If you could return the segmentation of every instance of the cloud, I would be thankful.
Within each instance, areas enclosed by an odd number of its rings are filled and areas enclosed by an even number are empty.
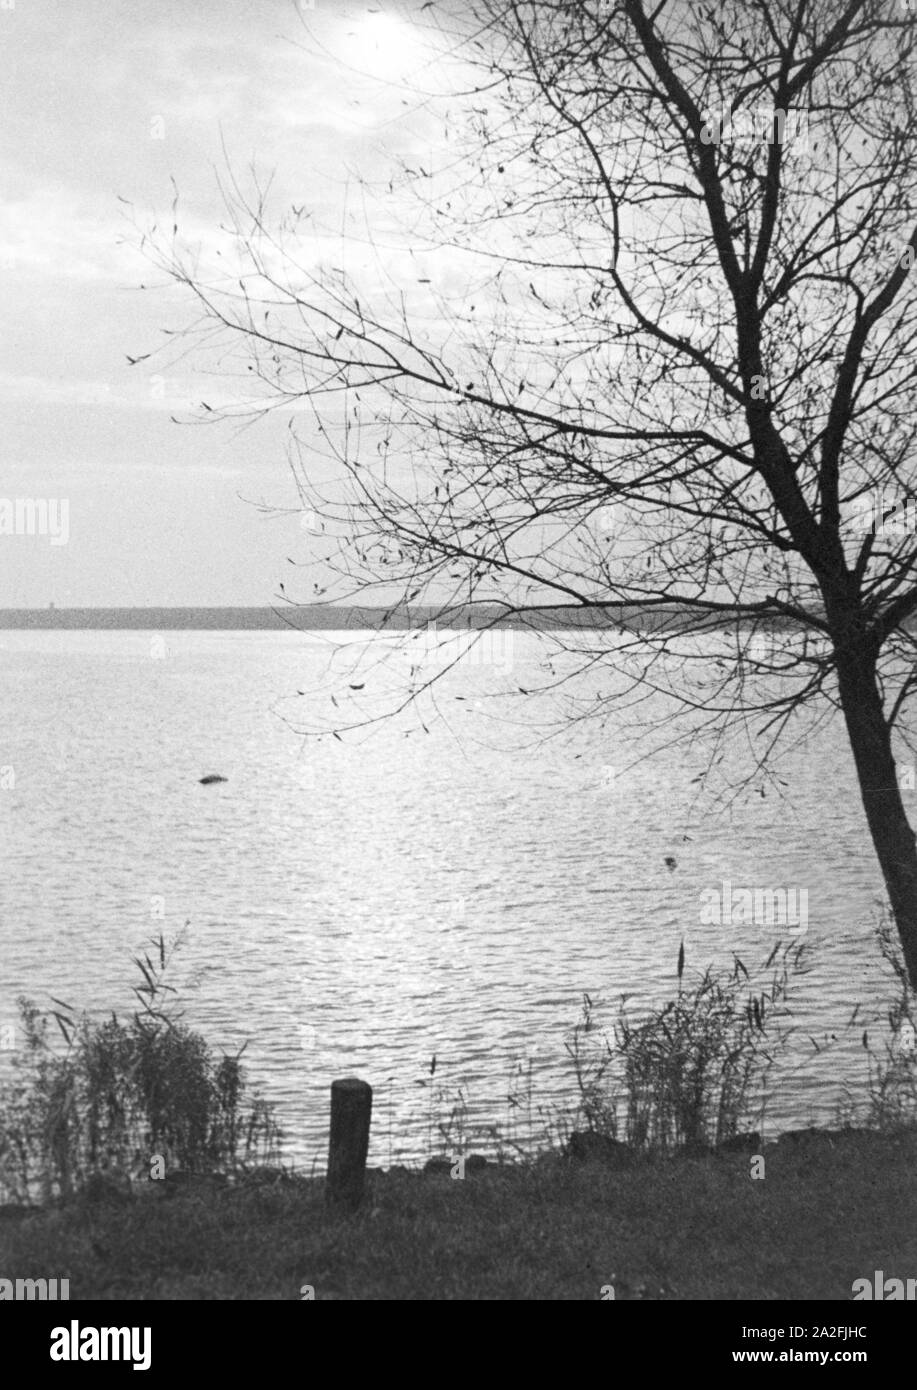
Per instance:
[[[163,477],[163,514],[186,507],[189,479],[208,469],[222,476],[258,468],[287,480],[279,419],[244,430],[177,431],[168,421],[201,413],[201,402],[235,413],[253,400],[240,355],[219,360],[206,375],[184,339],[164,337],[162,329],[183,329],[196,313],[190,295],[169,285],[139,250],[141,235],[155,223],[169,245],[173,177],[178,188],[180,237],[203,272],[238,277],[235,239],[219,226],[227,221],[218,180],[250,192],[253,168],[265,179],[274,172],[268,223],[274,227],[294,202],[312,215],[289,233],[305,279],[321,265],[338,264],[380,294],[405,283],[416,300],[426,292],[398,224],[408,205],[399,194],[365,198],[358,180],[387,184],[389,162],[396,154],[430,168],[429,151],[439,143],[436,114],[424,95],[408,90],[408,77],[421,59],[411,29],[389,12],[410,8],[384,0],[384,18],[367,17],[370,5],[319,0],[299,16],[291,0],[226,5],[226,0],[135,0],[123,7],[99,0],[60,5],[51,0],[21,0],[1,17],[6,66],[0,91],[4,137],[0,170],[7,196],[0,206],[0,279],[9,325],[0,362],[0,408],[22,495],[41,495],[39,481],[51,466],[99,478],[99,533],[117,533],[120,501],[103,487],[111,467]],[[108,542],[71,553],[75,583],[116,600]],[[217,527],[182,580],[191,599],[195,581],[212,594],[221,565]],[[136,593],[161,591],[162,556],[155,546],[136,558]],[[308,401],[293,401],[283,411],[310,410]],[[129,368],[126,354],[150,359]],[[371,209],[371,236],[361,218]],[[252,588],[261,583],[250,561]]]
[[[45,275],[58,279],[125,281],[136,277],[138,266],[136,254],[118,243],[123,240],[124,228],[113,208],[109,218],[99,218],[76,191],[58,185],[35,191],[26,197],[0,203],[0,267],[9,272]]]

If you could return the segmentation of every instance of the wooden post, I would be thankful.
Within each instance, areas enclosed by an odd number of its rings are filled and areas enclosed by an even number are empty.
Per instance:
[[[331,1088],[331,1109],[328,1163],[326,1183],[326,1204],[356,1210],[362,1201],[372,1106],[372,1087],[354,1076],[333,1081]]]

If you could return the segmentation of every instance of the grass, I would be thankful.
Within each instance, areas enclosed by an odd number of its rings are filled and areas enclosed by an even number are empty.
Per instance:
[[[68,1278],[72,1299],[300,1299],[305,1285],[320,1299],[566,1300],[615,1299],[849,1299],[855,1279],[917,1275],[917,1055],[905,1040],[916,1016],[913,994],[898,967],[899,995],[887,1013],[891,1039],[873,1059],[866,1116],[870,1129],[804,1133],[741,1152],[714,1147],[739,1135],[763,1112],[772,1057],[789,1035],[786,990],[800,966],[800,950],[775,951],[753,977],[737,959],[732,972],[684,980],[684,951],[679,952],[677,997],[635,1023],[621,1006],[611,1040],[599,1032],[590,998],[567,1047],[578,1089],[577,1138],[593,1141],[526,1157],[523,1130],[570,1135],[570,1125],[547,1124],[533,1102],[531,1069],[511,1077],[512,1123],[497,1147],[522,1159],[468,1167],[460,1180],[445,1172],[373,1171],[362,1210],[350,1217],[324,1208],[324,1181],[270,1167],[280,1136],[268,1106],[247,1100],[239,1057],[220,1056],[183,1024],[164,979],[169,957],[162,939],[140,960],[139,1011],[126,1021],[93,1022],[60,1006],[45,1016],[23,1005],[24,1056],[0,1098],[0,1184],[19,1205],[0,1206],[0,1279]],[[466,1155],[478,1130],[461,1089],[436,1124],[435,1062],[430,1064],[429,1140]],[[47,1034],[53,1019],[66,1046],[55,1051]],[[890,937],[882,948],[895,965]]]
[[[570,1164],[557,1158],[525,1165],[495,1165],[463,1180],[398,1171],[372,1174],[368,1201],[354,1217],[325,1212],[322,1179],[254,1175],[221,1189],[183,1190],[170,1197],[164,1184],[149,1185],[163,1195],[105,1200],[71,1199],[45,1209],[0,1215],[0,1277],[70,1277],[71,1299],[300,1300],[302,1285],[312,1285],[316,1299],[395,1300],[599,1300],[603,1286],[614,1285],[616,1299],[850,1299],[853,1281],[879,1270],[901,1279],[917,1274],[917,1136],[912,1130],[896,1135],[856,1131],[764,1146],[765,1178],[751,1179],[749,1155],[726,1154],[646,1160],[623,1172],[599,1163]]]
[[[566,1048],[574,1069],[580,1100],[579,1115],[590,1131],[621,1139],[638,1152],[660,1153],[719,1145],[760,1122],[766,1105],[768,1076],[775,1056],[792,1034],[786,1001],[793,979],[807,970],[803,943],[777,943],[764,963],[751,974],[737,955],[731,971],[716,973],[709,967],[692,982],[686,982],[684,944],[677,955],[677,996],[636,1023],[629,1016],[623,999],[611,1039],[597,1032],[592,999],[584,995],[583,1016]]]
[[[162,935],[142,957],[134,957],[142,980],[133,990],[139,1006],[128,1019],[93,1020],[59,1000],[45,1014],[26,998],[19,999],[22,1045],[13,1061],[13,1076],[0,1086],[0,1193],[24,1201],[39,1191],[45,1200],[76,1193],[100,1174],[119,1174],[125,1181],[152,1170],[231,1171],[245,1163],[269,1161],[278,1155],[281,1135],[270,1107],[257,1095],[249,1102],[241,1053],[217,1055],[204,1038],[186,1026],[166,975],[181,938],[168,951]],[[63,1038],[64,1052],[52,1044]]]

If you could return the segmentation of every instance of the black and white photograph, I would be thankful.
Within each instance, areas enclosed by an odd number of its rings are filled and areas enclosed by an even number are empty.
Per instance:
[[[693,1325],[710,1368],[753,1362],[879,1365],[906,1321],[873,1303],[917,1302],[917,0],[0,0],[0,273],[4,328],[0,345],[0,1302],[28,1368],[181,1368],[180,1335],[205,1315],[229,1345],[242,1324],[284,1345],[326,1321],[320,1309],[266,1310],[268,1302],[598,1302],[605,1336],[680,1360]]]

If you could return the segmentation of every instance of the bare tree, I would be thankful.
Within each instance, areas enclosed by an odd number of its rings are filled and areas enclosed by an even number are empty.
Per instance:
[[[535,621],[541,612],[628,620],[634,682],[663,690],[717,728],[753,718],[769,752],[803,706],[843,715],[868,821],[912,982],[917,986],[917,848],[899,788],[894,751],[917,679],[908,620],[917,608],[912,439],[917,337],[917,156],[913,145],[915,26],[905,0],[575,0],[471,0],[459,9],[425,5],[423,19],[477,74],[447,118],[450,147],[464,152],[443,167],[403,169],[421,205],[408,252],[375,247],[382,275],[365,285],[307,256],[302,207],[270,219],[266,197],[232,182],[225,198],[241,267],[229,277],[200,272],[175,241],[158,249],[168,272],[197,296],[202,338],[245,349],[244,370],[260,384],[242,413],[289,408],[302,503],[325,517],[346,592],[494,604],[485,617]],[[672,661],[718,661],[701,693]],[[304,402],[326,462],[317,471],[303,445]],[[583,640],[584,659],[614,664],[606,642]],[[723,663],[723,633],[734,643],[733,659]]]

